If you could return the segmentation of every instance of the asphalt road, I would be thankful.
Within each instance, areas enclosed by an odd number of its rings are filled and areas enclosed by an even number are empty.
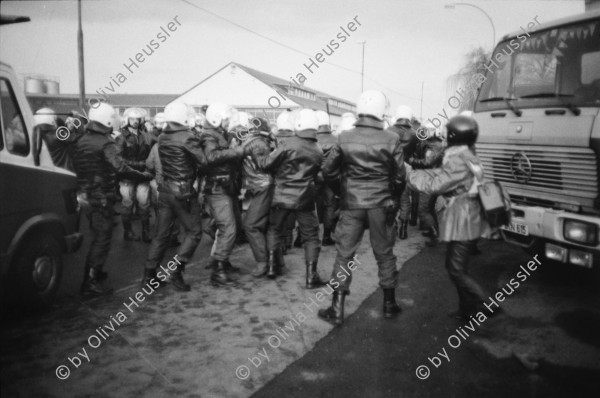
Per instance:
[[[433,250],[427,249],[407,262],[401,272],[402,285],[397,294],[406,304],[403,313],[395,320],[381,319],[382,291],[374,292],[345,323],[319,342],[312,351],[297,361],[252,397],[579,397],[597,397],[600,392],[600,287],[597,280],[581,270],[540,265],[516,291],[499,304],[507,313],[503,316],[486,320],[479,326],[451,318],[446,315],[457,308],[457,296],[443,267],[444,244]],[[470,266],[472,273],[486,288],[490,295],[496,292],[525,265],[531,260],[530,256],[503,242],[485,241],[480,246],[483,254],[473,257]],[[469,326],[477,331],[471,333]]]

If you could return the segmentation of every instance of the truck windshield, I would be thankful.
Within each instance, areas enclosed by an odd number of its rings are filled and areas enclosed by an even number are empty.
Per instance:
[[[500,43],[496,48],[491,59],[486,65],[486,75],[475,106],[476,112],[515,108],[565,107],[575,111],[579,107],[600,107],[600,18],[528,34],[524,33],[516,37]]]

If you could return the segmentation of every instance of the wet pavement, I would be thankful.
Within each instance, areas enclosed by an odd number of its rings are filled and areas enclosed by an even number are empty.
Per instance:
[[[444,246],[439,246],[434,250],[425,250],[405,264],[400,276],[403,281],[398,293],[403,303],[404,312],[396,320],[381,319],[382,293],[376,291],[346,321],[343,327],[335,330],[317,344],[314,350],[292,365],[252,397],[544,397],[597,397],[600,389],[600,279],[578,269],[553,267],[543,263],[524,280],[517,289],[498,303],[504,314],[479,323],[460,321],[446,315],[457,308],[457,298],[443,266]],[[506,285],[521,270],[520,265],[528,266],[532,257],[503,242],[480,242],[482,254],[473,258],[471,264],[472,274],[483,284],[490,295],[503,290],[510,292]],[[495,305],[488,301],[492,309],[496,310]]]
[[[205,236],[186,272],[185,278],[192,286],[192,292],[180,293],[168,286],[154,291],[143,291],[138,284],[147,245],[123,241],[117,228],[107,270],[117,290],[112,297],[80,301],[76,293],[82,273],[80,264],[86,248],[67,261],[65,282],[57,305],[43,314],[26,319],[14,320],[2,332],[2,396],[45,397],[87,396],[102,397],[162,397],[166,396],[239,397],[249,396],[295,361],[311,350],[317,342],[331,331],[332,326],[317,317],[317,309],[328,307],[330,300],[327,289],[308,290],[304,288],[304,270],[303,250],[295,248],[286,256],[287,272],[277,280],[255,279],[246,272],[240,276],[241,288],[215,288],[209,285],[210,271],[204,268],[208,262],[211,240]],[[355,270],[351,298],[347,304],[347,314],[352,314],[366,297],[377,289],[377,268],[370,247],[367,233],[357,254],[358,266]],[[416,254],[423,246],[424,239],[413,232],[414,237],[398,243],[395,250],[400,264]],[[249,271],[254,266],[248,244],[235,248],[232,263]],[[328,280],[335,253],[335,247],[323,247],[319,263],[320,274]],[[162,263],[165,268],[172,255],[171,251]]]
[[[147,244],[122,242],[116,230],[108,271],[117,290],[112,297],[81,302],[76,294],[82,271],[80,265],[86,249],[67,259],[65,279],[57,305],[43,313],[2,326],[2,368],[1,391],[3,397],[250,397],[361,397],[566,396],[585,396],[600,389],[600,290],[598,280],[571,269],[554,269],[543,264],[499,304],[507,315],[475,324],[448,318],[446,314],[456,307],[457,297],[443,267],[444,245],[422,251],[425,239],[411,226],[409,240],[396,242],[395,252],[402,267],[397,298],[404,311],[396,320],[385,320],[381,313],[382,295],[377,283],[377,270],[366,233],[361,246],[350,295],[346,302],[346,323],[338,329],[317,318],[317,310],[330,304],[328,289],[305,290],[302,249],[294,249],[286,257],[287,273],[274,281],[254,278],[247,273],[254,265],[248,245],[236,247],[231,263],[244,267],[240,288],[215,288],[209,285],[210,270],[205,269],[212,241],[205,236],[185,275],[193,291],[178,293],[169,286],[157,290],[143,289],[138,285]],[[485,241],[480,244],[483,253],[472,260],[472,272],[491,295],[501,290],[532,257],[503,242]],[[334,247],[323,247],[319,264],[320,274],[327,279],[336,253]],[[421,381],[415,372],[420,365],[427,365],[431,376]],[[161,264],[166,267],[174,252],[170,251]]]

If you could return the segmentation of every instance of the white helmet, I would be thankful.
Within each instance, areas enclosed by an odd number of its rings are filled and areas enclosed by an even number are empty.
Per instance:
[[[143,120],[145,116],[144,112],[142,109],[138,108],[129,108],[128,111],[127,118],[138,118]]]
[[[251,119],[250,115],[246,112],[240,111],[241,112],[234,113],[231,118],[230,120],[228,129],[231,131],[235,128],[240,128],[248,130],[250,127],[250,119]]]
[[[301,131],[310,129],[314,129],[314,130],[318,129],[319,124],[319,120],[317,116],[316,112],[310,109],[301,109],[296,115],[294,119],[293,126],[295,131]]]
[[[117,129],[119,125],[119,118],[118,114],[112,106],[106,103],[102,102],[96,107],[92,107],[89,112],[89,120],[97,122],[104,126],[113,130]]]
[[[160,129],[164,128],[164,126],[166,123],[166,118],[164,112],[160,112],[156,114],[154,118],[154,123],[157,128]]]
[[[327,112],[321,110],[317,110],[316,113],[318,120],[319,126],[323,126],[324,125],[329,126],[330,124],[330,118]]]
[[[354,127],[354,123],[357,121],[356,117],[353,113],[347,112],[343,114],[342,114],[340,123],[338,126],[337,130],[337,134],[341,134],[344,131],[350,130]]]
[[[53,109],[47,108],[42,108],[38,110],[34,116],[34,121],[36,126],[40,124],[46,124],[55,126],[57,125],[56,120],[57,118],[55,113]]]
[[[373,117],[380,121],[384,121],[384,116],[389,106],[389,103],[386,96],[380,91],[374,90],[370,90],[362,93],[359,98],[357,105],[357,115],[368,115]]]
[[[229,125],[230,119],[235,119],[237,111],[232,107],[223,103],[217,102],[212,104],[207,108],[206,113],[206,119],[209,125],[216,128],[221,127],[227,129]]]
[[[164,113],[166,122],[170,122],[177,123],[181,125],[187,126],[189,111],[188,105],[180,101],[176,101],[172,102],[165,107]]]
[[[277,118],[277,129],[280,130],[293,130],[293,125],[291,115],[292,117],[292,113],[289,111],[283,111]]]
[[[397,121],[401,119],[405,119],[409,121],[412,120],[413,116],[413,110],[409,106],[403,105],[401,105],[397,107],[395,114],[395,121]]]

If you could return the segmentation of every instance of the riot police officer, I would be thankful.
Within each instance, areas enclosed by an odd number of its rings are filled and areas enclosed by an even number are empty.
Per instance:
[[[331,307],[319,311],[320,317],[335,325],[341,325],[343,321],[344,305],[345,297],[349,292],[352,275],[348,265],[354,257],[367,226],[370,230],[371,245],[379,268],[380,285],[383,289],[384,295],[383,313],[386,318],[392,318],[402,311],[395,301],[395,289],[398,283],[397,276],[396,257],[393,252],[395,240],[395,216],[397,209],[396,202],[402,192],[405,180],[405,171],[402,146],[399,137],[396,133],[383,129],[383,122],[388,103],[387,99],[382,92],[373,90],[362,93],[357,104],[358,119],[354,128],[339,135],[337,144],[332,148],[323,168],[324,178],[329,181],[341,172],[340,218],[336,227],[335,236],[337,253],[330,282],[334,290]]]
[[[93,236],[88,254],[86,259],[83,283],[81,289],[81,293],[86,296],[98,296],[110,293],[112,289],[105,287],[102,282],[107,274],[102,270],[110,249],[113,225],[113,207],[115,203],[116,173],[140,181],[147,181],[153,178],[151,174],[138,171],[127,165],[118,152],[116,144],[110,136],[119,123],[118,115],[113,107],[105,103],[100,103],[96,108],[92,108],[89,113],[89,122],[86,127],[85,133],[76,143],[73,158],[73,164],[77,177],[81,202],[86,206]]]
[[[142,223],[142,240],[147,243],[151,241],[149,226],[150,208],[150,187],[147,181],[132,180],[126,176],[120,176],[120,193],[122,197],[121,213],[124,232],[124,240],[137,241],[141,238],[132,230],[132,220],[134,205],[137,205],[137,211]],[[150,152],[153,140],[149,133],[145,131],[143,124],[144,120],[144,114],[141,109],[133,108],[127,114],[127,125],[120,130],[121,134],[116,138],[117,146],[121,155],[128,165],[140,171],[145,171],[145,162]]]
[[[336,212],[338,205],[336,196],[330,184],[325,184],[321,174],[319,179],[319,183],[317,187],[318,195],[317,206],[321,208],[323,225],[324,231],[322,241],[322,246],[330,246],[334,244],[331,234],[335,227],[336,221]],[[323,111],[315,111],[319,120],[319,126],[317,132],[317,137],[318,143],[323,152],[324,158],[324,162],[327,157],[331,149],[336,142],[336,138],[332,135],[329,115]]]
[[[202,236],[201,211],[193,185],[198,175],[207,164],[206,159],[198,138],[189,128],[187,124],[189,120],[189,107],[181,102],[174,102],[165,107],[164,116],[166,123],[158,140],[158,153],[162,170],[162,177],[158,185],[158,202],[157,233],[150,246],[141,285],[144,287],[157,277],[156,270],[163,258],[169,244],[173,222],[176,218],[185,232],[184,240],[177,250],[177,263],[176,268],[169,276],[168,280],[178,291],[189,291],[191,286],[182,279],[186,264],[191,258]],[[167,278],[163,277],[162,282]]]
[[[237,183],[237,171],[244,154],[244,148],[240,146],[230,149],[227,133],[230,121],[236,111],[233,107],[220,103],[213,103],[207,108],[205,128],[200,135],[200,141],[206,157],[207,163],[204,190],[207,205],[217,227],[211,260],[214,264],[210,282],[215,286],[233,286],[238,284],[230,278],[229,273],[234,270],[229,262],[229,258],[234,247],[237,234],[236,210],[239,187]]]
[[[276,254],[280,249],[282,237],[288,216],[294,213],[298,223],[304,246],[306,270],[306,288],[310,289],[324,285],[317,272],[317,264],[320,251],[319,232],[319,225],[315,210],[316,189],[315,180],[321,168],[323,153],[317,143],[316,131],[318,127],[318,118],[314,111],[307,109],[302,109],[296,113],[293,122],[295,136],[289,138],[267,157],[262,160],[262,167],[273,172],[275,180],[275,190],[272,202],[267,237],[268,256],[267,265],[267,276],[273,278],[282,271],[277,267]]]
[[[411,121],[413,117],[413,112],[411,108],[405,105],[401,105],[396,109],[395,116],[395,124],[388,129],[395,132],[399,135],[401,143],[403,147],[404,159],[410,159],[413,155],[416,149],[418,143],[417,132],[413,129]],[[398,235],[399,239],[403,240],[408,238],[408,226],[411,208],[411,194],[410,189],[405,189],[400,197],[398,217]]]

